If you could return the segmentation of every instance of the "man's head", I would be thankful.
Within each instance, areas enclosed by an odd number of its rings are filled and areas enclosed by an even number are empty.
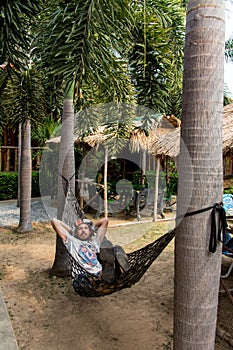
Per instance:
[[[75,230],[75,235],[78,239],[83,240],[87,240],[92,237],[92,236],[94,232],[93,228],[93,224],[90,220],[86,219],[80,219],[76,221],[75,224],[76,229]]]

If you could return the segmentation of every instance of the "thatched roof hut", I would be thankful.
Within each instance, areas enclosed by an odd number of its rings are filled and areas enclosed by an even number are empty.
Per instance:
[[[172,158],[176,158],[178,156],[180,149],[180,129],[179,127],[172,131],[158,138],[156,137],[148,142],[147,147],[148,152],[155,156],[166,155]],[[225,106],[223,112],[223,126],[222,130],[223,134],[223,156],[224,158],[228,155],[233,153],[233,104],[228,104],[230,105]]]
[[[99,144],[103,144],[107,139],[107,134],[106,136],[104,132],[105,128],[104,126],[100,126],[96,132],[95,133],[84,137],[82,141],[92,147],[94,147]],[[75,137],[76,139],[76,136]]]
[[[130,138],[130,142],[132,146],[132,150],[135,151],[139,151],[139,149],[145,149],[149,151],[153,144],[153,143],[166,136],[166,135],[170,135],[176,128],[180,128],[180,120],[176,117],[173,115],[161,115],[161,118],[159,123],[153,128],[149,131],[148,136],[142,129],[138,128],[135,128],[132,133]]]
[[[138,150],[142,148],[146,149],[148,144],[153,140],[158,138],[162,135],[172,131],[176,128],[180,126],[180,120],[172,115],[158,115],[154,126],[147,135],[141,127],[142,123],[141,119],[137,118],[137,120],[133,122],[132,127],[131,134],[129,139],[131,144],[134,151]],[[82,141],[86,143],[93,147],[97,145],[104,143],[108,139],[108,135],[104,133],[106,128],[105,126],[100,126],[97,131],[93,134],[84,137]]]
[[[148,150],[155,142],[161,140],[162,142],[162,137],[172,133],[175,130],[180,128],[180,120],[173,115],[161,115],[158,119],[159,121],[154,128],[151,129],[147,135],[141,127],[141,122],[142,121],[138,120],[133,123],[131,134],[129,140],[131,144],[133,151],[139,151],[140,149],[144,149]],[[109,136],[105,132],[106,126],[99,126],[96,132],[87,136],[85,136],[81,139],[76,135],[74,135],[74,143],[79,144],[80,142],[88,144],[90,147],[94,147],[105,142]],[[47,144],[56,144],[60,143],[60,135],[47,141]]]
[[[148,142],[147,148],[148,152],[155,156],[167,156],[171,158],[176,158],[178,155],[180,151],[180,128],[178,128],[170,132],[165,134],[158,138],[156,138],[149,143]]]

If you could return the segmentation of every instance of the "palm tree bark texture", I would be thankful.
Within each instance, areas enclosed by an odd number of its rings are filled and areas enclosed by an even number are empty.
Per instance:
[[[207,207],[221,201],[223,192],[222,155],[222,121],[224,78],[225,7],[224,0],[189,0],[186,17],[185,55],[184,62],[182,127],[181,136],[189,152],[192,165],[188,167],[182,144],[179,162],[179,188],[183,190],[178,192],[178,215],[182,214],[185,209],[192,211]],[[210,234],[210,211],[202,214],[187,217],[177,226],[175,244],[175,291],[174,324],[174,350],[203,350],[214,349],[221,263],[221,244],[218,245],[217,251],[213,254],[208,252],[208,242]],[[186,194],[193,185],[193,188],[189,203]]]
[[[75,167],[74,154],[73,140],[74,130],[74,108],[73,104],[74,84],[72,84],[65,95],[63,107],[62,125],[61,136],[61,140],[59,152],[59,161],[58,170],[60,175],[61,173],[63,177],[68,180],[71,178],[70,174],[73,175]],[[56,250],[55,257],[53,265],[51,269],[51,273],[58,276],[63,276],[70,275],[70,262],[68,254],[66,249],[60,237],[57,234],[56,243]],[[62,177],[58,175],[58,192],[57,196],[58,200],[58,218],[62,220],[62,215],[64,207],[65,197],[67,188],[67,184]],[[75,187],[75,179],[73,176],[70,184],[74,193]]]
[[[20,171],[20,201],[19,199],[20,205],[20,221],[16,231],[20,232],[26,232],[32,230],[31,217],[31,176],[32,172],[31,149],[31,124],[30,120],[26,120],[21,126],[21,146]]]

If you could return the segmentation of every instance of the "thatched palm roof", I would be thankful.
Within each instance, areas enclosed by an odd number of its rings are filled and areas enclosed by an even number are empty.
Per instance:
[[[162,115],[161,118],[160,123],[149,131],[148,136],[142,129],[138,128],[135,128],[132,133],[130,139],[133,151],[137,151],[140,149],[145,149],[149,151],[152,144],[156,141],[157,141],[164,136],[173,132],[175,129],[180,127],[180,120],[173,115]]]
[[[107,137],[104,132],[105,127],[104,126],[100,126],[97,131],[93,134],[86,136],[83,138],[83,142],[88,144],[89,146],[93,147],[99,144],[101,144],[105,142],[107,138]]]
[[[158,126],[154,127],[149,132],[147,136],[145,132],[141,127],[141,120],[136,120],[132,129],[130,137],[130,141],[133,151],[137,151],[142,148],[147,150],[147,146],[154,140],[159,138],[160,136],[172,131],[176,128],[180,126],[180,120],[172,115],[160,115]],[[102,144],[109,138],[109,135],[105,134],[105,126],[100,126],[97,131],[93,134],[83,137],[82,141],[86,143],[90,146],[93,147],[97,145]],[[75,142],[77,142],[77,136],[75,136]]]
[[[138,151],[141,149],[147,149],[149,152],[151,147],[154,147],[155,141],[160,141],[166,144],[170,144],[168,135],[172,135],[175,130],[180,128],[180,120],[173,115],[159,115],[158,122],[155,127],[150,130],[147,135],[141,127],[141,120],[136,120],[132,129],[130,137],[130,143],[133,151]],[[99,126],[98,130],[93,134],[83,137],[81,141],[77,135],[74,135],[74,143],[76,144],[80,142],[86,143],[92,147],[102,144],[108,139],[109,135],[105,134],[106,126]],[[55,144],[60,143],[60,136],[51,139],[46,142],[49,144]],[[158,151],[163,153],[166,150],[159,145]],[[163,137],[167,136],[166,137],[163,142]],[[173,150],[172,152],[171,158],[173,155]]]
[[[148,142],[147,148],[148,152],[155,156],[160,156],[164,155],[168,156],[172,158],[176,158],[178,156],[180,149],[180,128],[178,128],[158,138],[156,138],[149,143]]]
[[[179,128],[158,138],[155,137],[152,141],[148,143],[147,148],[148,152],[155,156],[164,155],[170,156],[171,158],[175,158],[178,156],[180,149],[180,128]],[[222,126],[223,138],[223,156],[226,156],[226,154],[233,150],[233,103],[224,107],[223,112],[223,122]]]

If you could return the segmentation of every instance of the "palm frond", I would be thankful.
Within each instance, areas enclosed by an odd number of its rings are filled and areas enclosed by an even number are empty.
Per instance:
[[[225,44],[225,55],[226,61],[233,61],[233,40],[231,37],[230,40],[229,38]]]
[[[39,123],[40,119],[44,116],[45,110],[45,103],[44,90],[42,85],[41,78],[40,74],[33,68],[29,68],[28,70],[24,70],[19,72],[19,74],[13,76],[11,80],[8,84],[4,91],[3,95],[4,105],[4,109],[13,123],[24,123],[28,120],[30,120],[32,124],[35,123]]]
[[[6,62],[8,64],[13,64],[17,68],[22,67],[25,63],[28,58],[28,54],[31,42],[30,28],[33,22],[36,15],[40,9],[40,2],[36,0],[32,1],[28,0],[22,1],[17,0],[15,1],[2,1],[0,8],[0,34],[1,38],[0,45],[0,63]]]
[[[107,92],[110,85],[120,94],[130,87],[130,82],[126,69],[121,83],[119,78],[123,71],[122,66],[128,62],[122,62],[119,58],[125,53],[129,46],[130,28],[131,30],[133,19],[127,1],[119,0],[110,1],[100,0],[93,1],[89,0],[78,1],[70,1],[68,5],[60,2],[58,7],[51,15],[50,19],[45,25],[43,22],[43,35],[38,38],[38,48],[35,53],[39,58],[40,63],[50,76],[62,76],[66,82],[76,80],[81,88],[85,80],[105,87]],[[51,63],[50,67],[46,67],[49,60]]]

